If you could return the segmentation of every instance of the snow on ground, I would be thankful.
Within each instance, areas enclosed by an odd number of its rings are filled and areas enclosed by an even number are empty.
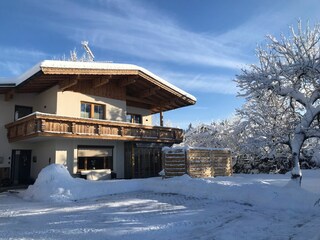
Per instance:
[[[0,194],[0,239],[181,239],[320,239],[319,227],[320,223],[320,206],[314,204],[320,196],[320,170],[304,171],[302,189],[289,183],[289,175],[235,175],[231,177],[222,177],[202,179],[192,179],[187,176],[178,177],[164,180],[158,178],[127,180],[91,181],[72,178],[64,167],[60,165],[50,165],[41,172],[35,184],[19,194],[7,193]]]

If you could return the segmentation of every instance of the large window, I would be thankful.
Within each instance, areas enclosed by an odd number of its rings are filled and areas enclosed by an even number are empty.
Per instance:
[[[30,114],[33,112],[33,108],[28,106],[22,106],[16,105],[15,108],[15,112],[14,119],[17,120],[20,118],[21,118]]]
[[[135,114],[131,114],[129,112],[126,116],[127,122],[133,123],[137,123],[142,124],[142,115]]]
[[[91,103],[85,102],[81,102],[81,117],[86,118],[104,119],[105,119],[105,106],[100,104]]]
[[[101,169],[109,169],[113,170],[113,149],[112,147],[90,146],[79,146],[78,149],[78,171],[82,170]]]

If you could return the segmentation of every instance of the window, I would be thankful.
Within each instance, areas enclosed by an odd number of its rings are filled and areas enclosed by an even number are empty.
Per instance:
[[[137,123],[142,124],[142,115],[134,114],[127,114],[126,118],[127,120],[127,122],[133,123]]]
[[[86,118],[90,118],[91,112],[91,104],[87,103],[81,103],[81,117]]]
[[[100,105],[94,105],[94,113],[93,118],[100,119],[104,119],[104,106]]]
[[[31,107],[26,106],[22,106],[16,105],[15,108],[15,112],[14,119],[17,120],[20,118],[21,118],[30,114],[33,112],[33,108]]]
[[[90,146],[78,146],[78,171],[82,170],[101,169],[109,169],[113,170],[113,147]]]
[[[81,117],[86,118],[103,119],[105,119],[105,106],[100,104],[89,103],[85,102],[81,102]]]

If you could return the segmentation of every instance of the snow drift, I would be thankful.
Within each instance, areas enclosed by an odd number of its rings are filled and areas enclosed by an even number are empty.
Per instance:
[[[67,201],[71,201],[113,194],[140,190],[138,186],[139,180],[130,181],[126,180],[108,181],[91,181],[79,178],[73,178],[68,171],[63,165],[56,164],[52,164],[42,169],[38,176],[38,177],[33,185],[29,186],[27,190],[21,193],[22,197],[27,200],[44,201],[52,201],[56,202]]]
[[[91,181],[72,177],[64,166],[60,165],[52,164],[43,169],[40,173],[34,185],[29,186],[29,188],[20,194],[25,200],[38,201],[52,201],[57,202],[74,201],[91,198],[95,198],[112,194],[124,193],[138,191],[151,191],[161,193],[169,193],[180,194],[200,198],[204,198],[221,201],[231,201],[245,204],[276,208],[299,209],[311,208],[319,197],[319,191],[314,181],[308,181],[308,173],[305,173],[306,185],[301,188],[290,184],[290,176],[286,175],[237,175],[230,177],[221,177],[202,179],[191,178],[187,175],[176,177],[169,179],[154,178],[144,179],[121,180]],[[320,178],[320,171],[314,171],[309,173],[310,177],[315,178]]]

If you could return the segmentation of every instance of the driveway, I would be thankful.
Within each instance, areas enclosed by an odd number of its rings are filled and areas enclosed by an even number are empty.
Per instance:
[[[313,220],[301,218],[300,213],[290,212],[283,214],[274,210],[257,208],[249,204],[234,202],[216,201],[174,194],[165,194],[149,192],[134,192],[130,193],[111,195],[101,198],[64,203],[32,202],[25,201],[11,193],[0,193],[0,239],[115,239],[162,239],[269,239],[308,239],[307,230],[319,227],[319,216],[314,216]]]

